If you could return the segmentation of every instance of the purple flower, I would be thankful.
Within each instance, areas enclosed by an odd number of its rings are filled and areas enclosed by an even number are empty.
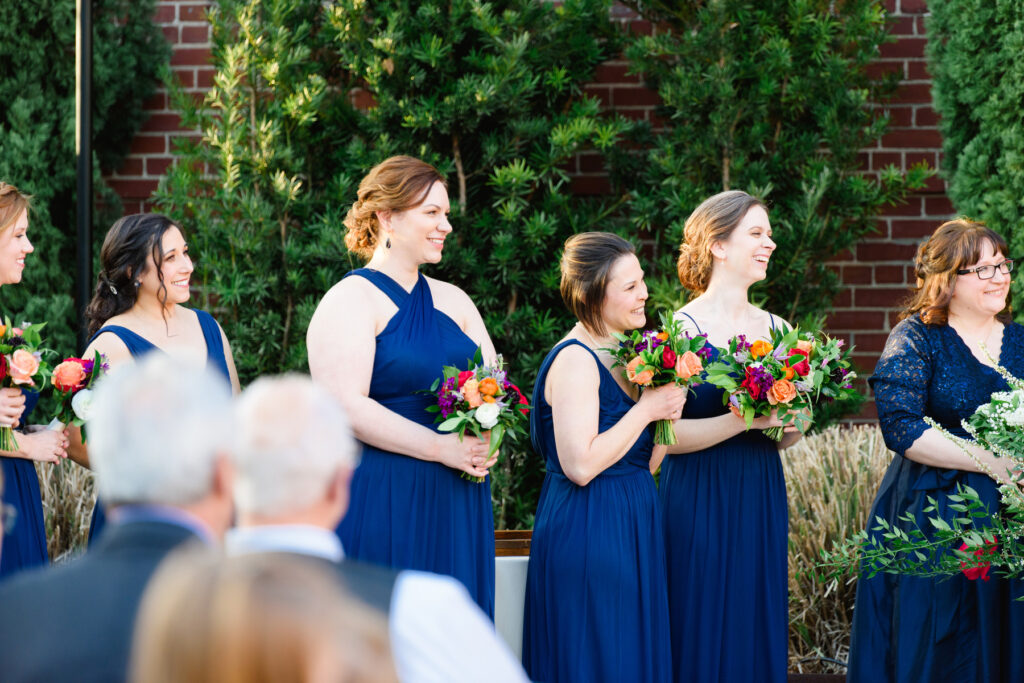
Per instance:
[[[737,410],[741,410],[742,407],[739,399],[737,394],[733,394],[729,396],[729,401]]]
[[[751,343],[747,342],[745,335],[739,335],[736,337],[737,347],[737,351],[744,351],[749,350],[752,345]]]
[[[93,371],[94,361],[90,360],[84,360],[81,365],[86,374],[91,374]]]
[[[745,373],[745,377],[741,384],[750,394],[755,400],[759,400],[764,397],[771,388],[774,383],[774,378],[764,367],[759,364],[747,366]]]
[[[438,400],[438,405],[440,408],[442,417],[446,418],[454,411],[456,401],[457,377],[452,377],[445,380],[442,384],[437,394]]]
[[[705,343],[705,345],[699,349],[696,353],[704,362],[708,362],[712,360],[714,352],[713,347],[709,344]]]

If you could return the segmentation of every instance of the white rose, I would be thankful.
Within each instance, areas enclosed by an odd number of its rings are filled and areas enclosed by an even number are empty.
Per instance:
[[[74,414],[81,420],[86,421],[90,420],[93,399],[91,390],[87,389],[82,389],[73,396],[71,403]]]
[[[491,429],[497,422],[501,408],[495,403],[484,403],[476,408],[475,416],[480,425],[484,429]]]

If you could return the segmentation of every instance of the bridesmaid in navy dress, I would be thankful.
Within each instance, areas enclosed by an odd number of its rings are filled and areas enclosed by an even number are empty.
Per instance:
[[[443,177],[431,165],[401,155],[384,160],[361,181],[357,200],[346,217],[348,249],[369,260],[366,267],[354,270],[328,292],[317,307],[306,335],[311,376],[336,396],[347,409],[355,435],[363,444],[362,460],[352,478],[349,510],[337,529],[345,551],[352,558],[401,569],[416,569],[451,575],[462,582],[482,609],[493,618],[494,584],[494,530],[489,478],[480,484],[461,478],[462,473],[484,478],[497,458],[487,459],[487,443],[469,435],[461,442],[456,435],[438,433],[427,408],[435,399],[424,393],[442,374],[444,364],[465,367],[480,347],[486,363],[496,356],[480,314],[468,296],[456,286],[420,274],[419,266],[439,262],[452,227],[448,220],[449,200]]]
[[[94,295],[86,311],[90,340],[84,356],[91,359],[97,350],[105,356],[111,371],[153,350],[158,350],[190,364],[211,366],[220,371],[237,394],[239,386],[229,344],[221,328],[208,312],[184,307],[190,296],[189,284],[193,268],[187,245],[179,227],[168,218],[158,214],[135,214],[120,218],[108,231],[101,250],[101,270]],[[81,443],[79,432],[74,428],[70,456],[77,462],[88,467],[88,448]],[[98,536],[106,521],[101,502],[96,502],[90,527],[90,543]]]
[[[1004,238],[984,226],[964,219],[945,223],[921,246],[916,259],[917,288],[904,313],[904,319],[893,328],[871,380],[885,443],[896,454],[880,486],[869,520],[880,517],[896,525],[909,512],[923,530],[932,528],[926,518],[939,516],[948,521],[960,514],[949,508],[958,485],[971,486],[993,513],[1000,507],[998,483],[957,447],[923,422],[928,415],[952,432],[967,438],[959,423],[995,393],[1010,389],[990,364],[983,347],[1016,377],[1024,377],[1024,327],[1011,322],[1007,307],[1012,265]],[[1024,601],[1024,586],[992,572],[988,581],[971,580],[964,576],[933,578],[879,573],[859,580],[854,613],[848,681],[869,683],[924,683],[935,681],[990,683],[1024,681]],[[1005,480],[1007,463],[977,446],[974,453],[996,477]],[[934,499],[935,511],[924,512]]]
[[[652,474],[664,454],[664,447],[654,447],[652,421],[679,418],[687,392],[673,385],[645,390],[639,398],[605,350],[618,344],[611,335],[644,326],[647,291],[640,265],[630,243],[611,233],[584,233],[568,239],[562,261],[561,291],[564,301],[579,321],[543,361],[534,390],[531,429],[534,446],[544,456],[547,470],[536,515],[527,579],[523,642],[523,662],[530,678],[548,683],[641,681],[659,683],[672,680],[664,541],[657,492]]]
[[[743,420],[724,407],[720,388],[702,384],[688,403],[676,427],[679,444],[670,447],[660,477],[660,492],[664,507],[675,681],[696,681],[784,683],[787,675],[788,623],[787,547],[788,517],[785,482],[778,450],[794,443],[800,436],[792,426],[779,444],[766,437],[761,430],[781,424],[776,416],[757,418],[749,432]],[[749,340],[768,338],[770,330],[786,322],[749,302],[748,288],[766,277],[768,263],[775,248],[767,212],[761,202],[742,191],[727,191],[706,199],[687,219],[678,262],[679,281],[695,296],[676,315],[690,335],[706,334],[710,345],[724,348],[731,337],[742,334]]]
[[[49,559],[39,483],[33,461],[55,463],[67,456],[67,435],[35,426],[22,428],[23,433],[16,434],[19,452],[0,452],[0,467],[4,484],[2,502],[14,509],[14,527],[3,539],[3,551],[0,555],[0,581],[20,570],[47,564]],[[26,257],[35,250],[27,235],[29,198],[10,184],[0,182],[0,285],[18,284],[21,280]],[[0,390],[0,422],[25,426],[38,399],[38,392],[5,387]],[[12,317],[14,312],[0,310],[0,318],[5,314]]]

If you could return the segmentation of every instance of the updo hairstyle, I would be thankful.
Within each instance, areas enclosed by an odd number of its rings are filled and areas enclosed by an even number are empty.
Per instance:
[[[696,295],[706,290],[710,281],[713,265],[712,244],[717,241],[726,241],[751,208],[755,206],[765,207],[763,202],[743,191],[734,190],[718,193],[704,200],[686,220],[677,266],[678,277],[682,285]]]
[[[134,214],[125,216],[116,221],[107,232],[101,250],[101,268],[94,293],[85,313],[89,337],[93,335],[112,317],[128,310],[134,305],[138,296],[136,278],[146,269],[148,256],[152,256],[160,283],[159,300],[166,306],[167,292],[161,269],[163,260],[162,239],[165,232],[172,227],[177,227],[168,217],[158,214]]]
[[[30,208],[31,197],[19,191],[15,186],[5,182],[0,182],[0,233],[6,230],[13,225],[23,212]]]
[[[919,312],[923,322],[934,325],[946,324],[948,320],[948,309],[958,275],[957,271],[971,266],[980,259],[983,244],[987,241],[991,243],[995,251],[1008,258],[1008,246],[1003,237],[980,222],[962,217],[944,223],[938,227],[934,233],[919,246],[914,262],[916,282],[914,291],[901,314],[901,320]],[[996,317],[1004,323],[1010,322],[1009,311],[1004,311]]]
[[[603,336],[607,331],[602,316],[602,308],[608,283],[609,274],[615,262],[624,255],[635,254],[635,249],[631,243],[616,234],[604,232],[585,232],[570,237],[565,243],[561,264],[561,275],[560,290],[563,301],[576,318],[594,335]]]
[[[386,211],[397,212],[416,207],[423,202],[435,182],[439,182],[447,188],[445,179],[436,168],[425,162],[410,156],[393,156],[372,168],[359,185],[357,199],[348,212],[344,222],[347,229],[344,240],[348,249],[367,260],[371,258],[377,245],[381,239],[381,227],[375,212]]]

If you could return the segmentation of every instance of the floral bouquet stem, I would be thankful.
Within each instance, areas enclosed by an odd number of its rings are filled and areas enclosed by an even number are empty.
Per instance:
[[[674,429],[674,421],[665,419],[656,421],[655,426],[655,431],[654,440],[657,445],[675,445],[677,441]]]
[[[0,451],[9,452],[16,452],[19,450],[19,446],[15,437],[12,427],[8,426],[2,426],[0,429]]]

